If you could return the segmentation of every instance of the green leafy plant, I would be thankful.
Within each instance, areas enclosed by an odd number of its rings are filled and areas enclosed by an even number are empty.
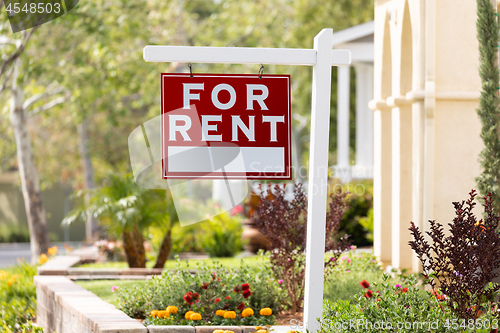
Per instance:
[[[35,316],[36,306],[36,289],[34,285],[33,279],[37,271],[36,266],[31,265],[24,261],[20,261],[18,264],[8,269],[0,271],[0,332],[40,332],[39,328],[34,328],[31,322]]]
[[[360,281],[364,288],[356,295],[358,304],[343,300],[332,302],[326,301],[321,322],[321,332],[416,332],[495,332],[491,329],[499,326],[496,317],[497,306],[486,303],[476,319],[467,320],[458,318],[446,305],[446,296],[442,295],[440,290],[428,292],[422,290],[422,283],[416,275],[400,276],[401,282],[396,283],[391,277],[385,274],[381,283],[371,283],[365,280]]]
[[[103,186],[91,192],[92,196],[90,203],[73,211],[62,222],[68,224],[80,219],[85,219],[90,214],[96,216],[107,231],[116,237],[121,237],[125,254],[129,267],[145,267],[146,261],[146,254],[144,246],[144,233],[150,225],[159,225],[166,229],[165,235],[159,249],[155,268],[162,268],[169,255],[171,244],[171,224],[177,221],[177,215],[172,200],[167,197],[169,191],[159,190],[146,190],[136,186],[132,174],[122,175],[110,173],[105,180]],[[77,196],[82,196],[85,191],[80,191]]]
[[[201,223],[201,228],[203,231],[202,236],[200,240],[203,250],[212,257],[231,257],[233,256],[242,250],[242,244],[241,237],[242,231],[241,218],[235,216],[231,216],[227,212],[223,212],[220,214],[215,216],[208,220]]]

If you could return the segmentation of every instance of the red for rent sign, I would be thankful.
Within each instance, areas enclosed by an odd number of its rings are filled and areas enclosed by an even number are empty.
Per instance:
[[[162,120],[162,177],[166,179],[195,179],[199,178],[218,179],[224,178],[235,179],[291,179],[291,112],[290,75],[200,74],[161,74],[162,100],[161,104]]]

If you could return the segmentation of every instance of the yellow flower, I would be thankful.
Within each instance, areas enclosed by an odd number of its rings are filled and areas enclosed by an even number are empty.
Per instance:
[[[236,312],[234,311],[226,311],[224,315],[224,318],[227,319],[235,319],[236,317]]]
[[[168,311],[164,310],[162,311],[158,311],[158,317],[161,318],[168,318],[170,314]]]
[[[177,314],[178,310],[179,309],[175,306],[168,306],[166,309],[169,313],[173,314]]]
[[[7,281],[8,286],[10,286],[17,281],[17,277],[18,279],[19,275],[12,275]]]
[[[253,309],[249,308],[245,308],[242,312],[242,317],[244,318],[254,315],[254,313]]]
[[[199,313],[193,313],[192,315],[191,313],[190,319],[194,321],[197,320],[201,320],[202,318],[201,314]]]
[[[260,315],[267,316],[271,316],[272,314],[272,309],[268,308],[262,308],[260,311]]]
[[[7,272],[0,270],[0,280],[2,280],[8,277],[9,274]]]
[[[234,333],[234,331],[226,330],[224,330],[223,333]]]
[[[215,314],[216,314],[217,316],[224,317],[224,315],[226,311],[224,310],[217,310]]]
[[[57,254],[58,249],[57,246],[54,246],[48,249],[48,255],[51,256]]]
[[[267,330],[263,329],[259,329],[261,330],[256,331],[256,333],[268,333]]]
[[[195,313],[194,311],[188,311],[187,313],[186,311],[185,318],[185,319],[189,320],[191,316],[191,315]]]
[[[48,261],[48,258],[46,254],[41,254],[38,261],[40,263],[38,264],[43,264]]]
[[[294,330],[291,330],[287,331],[287,333],[296,333],[298,332]]]
[[[223,330],[217,329],[219,330],[215,330],[211,333],[224,333],[224,330]]]
[[[260,330],[264,328],[261,326],[256,326],[256,330]]]
[[[158,316],[158,312],[160,311],[156,310],[153,310],[152,312],[151,310],[150,316],[154,318],[156,318]]]

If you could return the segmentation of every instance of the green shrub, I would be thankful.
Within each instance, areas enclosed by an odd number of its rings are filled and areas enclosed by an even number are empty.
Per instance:
[[[172,228],[172,258],[175,254],[184,253],[199,253],[204,252],[200,241],[203,231],[199,224],[193,224],[182,227],[181,225],[177,223]]]
[[[30,240],[29,231],[27,226],[12,225],[3,223],[0,223],[1,227],[0,228],[0,243],[12,243],[29,242]]]
[[[0,271],[0,332],[42,332],[32,327],[31,322],[35,315],[36,307],[36,289],[34,285],[33,279],[36,274],[36,266],[30,265],[24,261],[20,261],[18,264],[8,269]]]
[[[350,235],[350,241],[357,246],[369,246],[373,244],[373,217],[370,218],[370,212],[373,206],[373,180],[359,180],[351,183],[341,184],[338,179],[333,179],[329,184],[329,193],[333,194],[340,189],[344,192],[350,192],[347,196],[348,207],[341,221],[338,237],[345,235]]]
[[[490,332],[492,328],[498,327],[498,320],[494,317],[496,310],[496,306],[491,306],[489,302],[483,305],[484,313],[475,321],[468,322],[457,318],[448,307],[444,306],[446,296],[440,295],[441,300],[427,292],[422,291],[416,276],[400,277],[404,280],[396,285],[388,275],[384,275],[384,281],[380,283],[372,283],[357,294],[358,304],[353,304],[348,301],[341,300],[336,302],[325,301],[323,316],[321,323],[322,328],[321,332],[373,332],[389,331],[404,332]]]
[[[225,268],[215,261],[210,265],[203,266],[199,263],[195,268],[198,273],[192,274],[192,268],[182,269],[179,263],[177,271],[165,271],[161,277],[155,277],[144,285],[131,288],[122,288],[118,289],[119,308],[130,316],[139,319],[147,318],[145,324],[150,323],[191,324],[183,317],[188,310],[199,312],[203,318],[203,325],[220,324],[222,319],[216,316],[215,312],[220,309],[236,311],[239,315],[232,323],[236,325],[243,324],[256,325],[272,323],[273,317],[262,318],[258,313],[261,308],[268,307],[272,309],[274,314],[282,308],[284,293],[279,284],[273,277],[271,271],[265,263],[265,258],[262,258],[262,265],[258,268],[250,268],[242,262],[238,269],[231,269]],[[169,306],[176,306],[179,310],[178,315],[170,318],[150,318],[151,310],[164,310]],[[243,303],[245,308],[252,308],[256,314],[248,318],[241,318],[241,309],[237,308]],[[248,284],[250,293],[243,293],[243,284]],[[239,291],[235,292],[235,286],[239,286]]]
[[[208,220],[201,223],[201,228],[203,231],[202,236],[200,240],[203,250],[212,257],[231,257],[243,250],[241,238],[242,231],[241,218],[237,217],[232,217],[226,212],[224,212]]]

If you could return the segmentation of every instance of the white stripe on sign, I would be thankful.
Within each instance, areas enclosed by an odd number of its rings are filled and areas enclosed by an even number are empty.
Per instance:
[[[284,172],[285,164],[284,147],[239,147],[239,154],[235,155],[235,147],[206,147],[176,146],[168,146],[168,172],[208,172],[221,171],[220,168],[224,166],[225,172]],[[228,155],[232,158],[221,165],[220,160],[224,154]],[[214,156],[219,157],[214,160]]]

